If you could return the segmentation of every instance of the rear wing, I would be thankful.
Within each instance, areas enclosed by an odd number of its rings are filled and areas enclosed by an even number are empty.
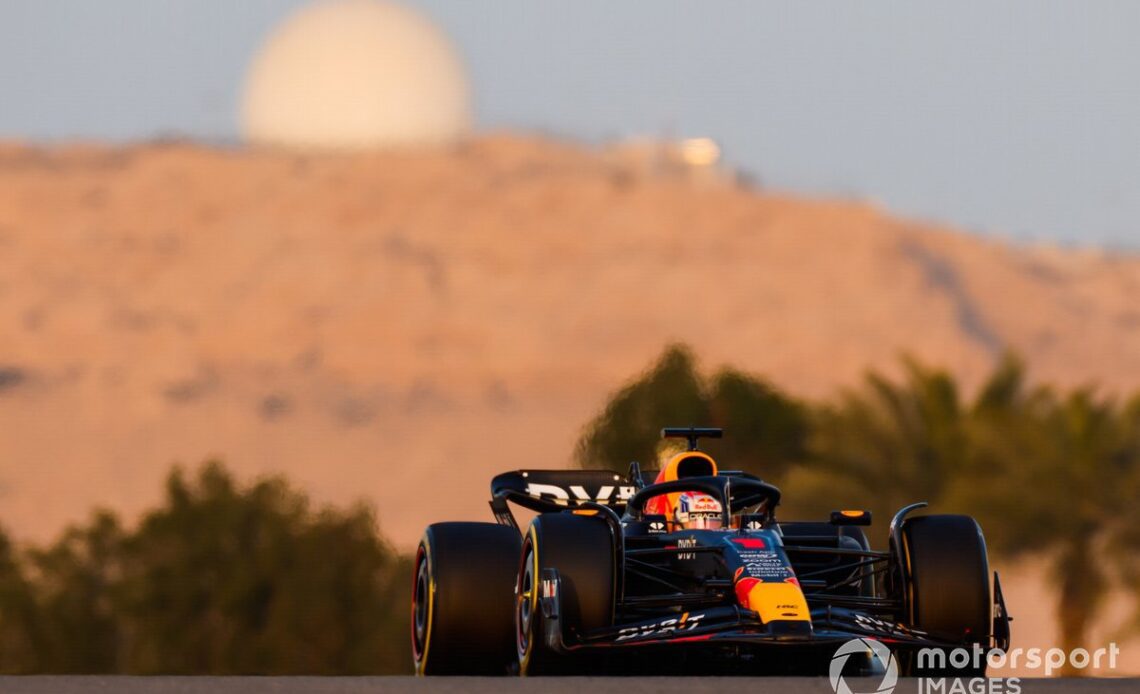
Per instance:
[[[519,470],[500,474],[493,478],[491,485],[492,497],[505,499],[536,511],[549,511],[589,502],[599,503],[619,511],[623,509],[627,500],[636,492],[635,486],[625,477],[608,470]]]
[[[537,512],[555,512],[576,506],[600,504],[609,508],[619,515],[624,511],[627,502],[638,489],[628,478],[609,470],[518,470],[503,473],[494,477],[491,483],[492,498],[490,504],[497,521],[501,524],[518,527],[506,502],[511,502]]]

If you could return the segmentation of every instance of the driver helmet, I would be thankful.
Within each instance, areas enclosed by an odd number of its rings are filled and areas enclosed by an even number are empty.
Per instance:
[[[675,522],[679,528],[690,530],[696,529],[709,530],[715,530],[723,528],[723,506],[718,500],[709,495],[693,491],[680,493],[675,514]]]

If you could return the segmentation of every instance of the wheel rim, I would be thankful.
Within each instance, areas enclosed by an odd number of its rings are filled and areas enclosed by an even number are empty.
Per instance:
[[[423,659],[429,626],[430,618],[429,610],[430,602],[430,579],[428,562],[426,554],[421,546],[417,553],[417,564],[416,577],[413,592],[413,616],[412,623],[414,656],[417,662]]]
[[[533,550],[528,537],[523,552],[523,565],[520,570],[517,592],[516,627],[516,639],[520,658],[525,658],[530,649],[530,638],[532,631],[532,624],[536,607],[534,603],[535,585]]]

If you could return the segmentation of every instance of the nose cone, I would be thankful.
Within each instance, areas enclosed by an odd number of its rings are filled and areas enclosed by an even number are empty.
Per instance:
[[[782,548],[780,537],[769,530],[731,536],[724,539],[730,549],[726,554],[727,560],[736,567],[734,573],[736,598],[741,607],[756,612],[766,625],[794,626],[793,633],[810,632],[811,617],[804,595],[788,559]]]
[[[736,596],[741,607],[757,612],[765,624],[787,621],[810,622],[810,613],[803,593],[795,579],[781,581],[767,582],[751,577],[743,577],[737,581],[735,588]]]

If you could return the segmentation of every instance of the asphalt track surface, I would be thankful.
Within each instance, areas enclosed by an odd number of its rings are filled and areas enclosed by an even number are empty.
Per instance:
[[[504,694],[527,692],[582,694],[617,691],[626,694],[692,694],[696,692],[799,694],[835,694],[826,678],[671,677],[667,678],[633,677],[607,678],[435,678],[419,679],[408,677],[215,677],[9,676],[0,678],[0,691],[4,694],[235,694],[248,692],[274,694],[358,694],[382,692]],[[1020,692],[1056,694],[1140,693],[1140,678],[1116,679],[1020,679]],[[962,692],[969,694],[1005,694],[1010,691],[1002,680],[994,690],[979,681],[974,686],[953,691],[948,683],[941,693]],[[877,679],[848,679],[852,692],[874,692],[879,684]],[[894,693],[908,694],[919,692],[916,680],[900,680]],[[939,689],[928,693],[924,688],[923,694],[939,694]]]

